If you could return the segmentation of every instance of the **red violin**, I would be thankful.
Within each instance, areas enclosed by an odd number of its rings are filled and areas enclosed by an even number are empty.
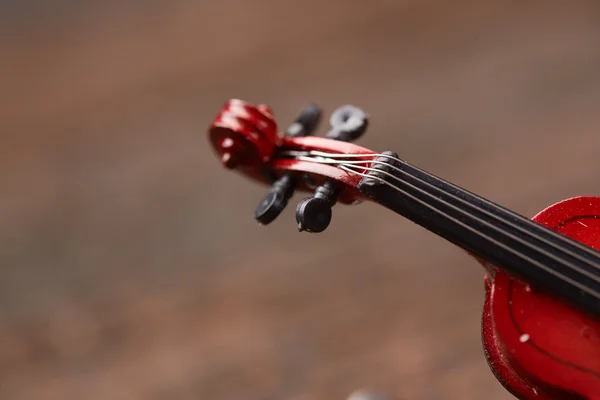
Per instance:
[[[486,292],[482,321],[482,340],[488,362],[495,375],[508,391],[520,399],[600,400],[600,247],[600,197],[576,197],[562,201],[543,210],[531,220],[408,163],[389,150],[379,153],[350,143],[366,131],[369,119],[363,110],[352,106],[340,107],[330,118],[331,128],[325,137],[311,137],[322,112],[314,105],[305,106],[297,120],[281,135],[271,111],[266,105],[254,106],[239,100],[229,100],[209,128],[209,138],[223,165],[272,187],[256,209],[255,217],[261,224],[268,224],[278,216],[296,190],[314,193],[297,204],[296,217],[299,231],[320,232],[329,227],[334,203],[353,204],[371,201],[407,218],[460,247],[476,258],[486,270],[485,286]]]

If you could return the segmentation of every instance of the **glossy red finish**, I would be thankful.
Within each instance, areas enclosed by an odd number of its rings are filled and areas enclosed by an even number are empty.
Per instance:
[[[600,321],[580,312],[550,295],[512,277],[500,270],[494,269],[486,283],[486,297],[482,322],[483,341],[489,363],[492,369],[503,384],[518,397],[525,399],[600,399]],[[533,220],[594,248],[600,251],[600,197],[577,197],[560,202],[540,212]]]
[[[276,124],[270,111],[266,112],[266,106],[253,106],[240,100],[229,100],[209,128],[209,137],[215,151],[225,166],[238,171],[250,178],[265,184],[270,184],[273,178],[277,178],[286,173],[295,174],[299,183],[297,190],[311,192],[326,180],[334,180],[340,190],[338,201],[345,204],[353,204],[361,202],[364,198],[356,188],[361,178],[355,174],[351,174],[333,166],[278,157],[279,152],[290,150],[315,150],[339,154],[373,154],[373,151],[354,144],[321,137],[307,137],[287,138],[276,132]],[[366,160],[373,158],[365,156]],[[352,158],[357,161],[362,158]]]
[[[229,168],[243,168],[259,166],[270,159],[275,148],[278,143],[277,126],[270,109],[264,105],[254,106],[241,100],[233,99],[226,103],[209,128],[209,139],[224,165]]]
[[[479,260],[488,272],[485,282],[486,293],[482,321],[482,339],[487,359],[498,380],[519,399],[562,400],[600,400],[600,321],[585,314],[549,294],[518,280],[497,268]],[[224,165],[264,184],[268,184],[285,173],[295,174],[299,184],[297,190],[311,191],[326,180],[333,181],[341,191],[338,202],[350,204],[366,200],[357,189],[361,177],[330,165],[294,160],[282,157],[280,152],[288,150],[315,150],[339,154],[365,154],[364,160],[372,160],[373,151],[353,144],[320,137],[285,138],[279,133],[271,111],[264,105],[254,106],[239,100],[230,100],[210,127],[209,136],[214,149]],[[560,202],[540,212],[533,220],[600,251],[600,197],[577,197]]]

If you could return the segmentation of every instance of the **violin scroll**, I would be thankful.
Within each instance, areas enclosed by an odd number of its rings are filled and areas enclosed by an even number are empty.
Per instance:
[[[254,106],[241,100],[233,99],[226,102],[226,103],[209,128],[209,138],[223,165],[230,169],[238,167],[247,167],[259,165],[271,159],[278,140],[277,129],[277,124],[269,107],[265,105]]]

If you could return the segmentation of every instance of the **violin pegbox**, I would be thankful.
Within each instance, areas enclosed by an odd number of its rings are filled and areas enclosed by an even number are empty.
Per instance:
[[[272,183],[271,188],[267,194],[260,202],[255,211],[255,218],[260,224],[265,225],[269,224],[277,218],[287,205],[288,201],[293,195],[297,185],[296,179],[292,173],[287,173]],[[285,137],[293,137],[310,136],[316,129],[320,121],[321,115],[321,109],[317,106],[313,104],[307,104],[301,111],[299,115],[296,119],[288,128],[285,133]]]
[[[338,200],[339,189],[333,181],[326,181],[324,184],[316,188],[314,196],[301,200],[297,206],[296,213],[296,221],[298,225],[298,230],[314,233],[318,233],[322,232],[329,226],[332,216],[332,208]],[[330,122],[331,128],[326,135],[327,138],[346,142],[350,142],[359,138],[365,133],[368,126],[368,116],[362,109],[349,105],[341,107],[334,111],[330,118]]]
[[[359,108],[348,105],[338,108],[330,117],[330,129],[324,138],[302,138],[312,135],[321,120],[321,109],[313,104],[306,105],[295,120],[282,135],[278,133],[277,124],[269,107],[262,104],[256,106],[238,99],[228,100],[209,128],[209,138],[213,148],[225,167],[237,171],[250,178],[271,186],[267,194],[260,202],[255,210],[255,218],[260,224],[267,225],[276,219],[285,208],[289,200],[296,190],[314,190],[314,195],[301,201],[296,210],[296,220],[299,230],[316,233],[325,230],[330,224],[333,205],[337,203],[356,204],[361,195],[357,188],[358,181],[346,172],[339,170],[334,162],[319,164],[317,157],[312,164],[304,160],[294,159],[303,157],[292,153],[316,151],[345,154],[369,154],[369,150],[348,144],[364,134],[368,125],[368,115]],[[349,143],[344,145],[335,141]]]

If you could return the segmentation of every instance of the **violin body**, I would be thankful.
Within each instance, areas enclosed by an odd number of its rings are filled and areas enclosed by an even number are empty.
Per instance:
[[[489,271],[485,279],[486,296],[482,320],[482,340],[489,365],[500,382],[512,393],[520,399],[567,400],[585,399],[600,400],[600,321],[574,309],[563,302],[482,261],[483,266]],[[576,197],[552,205],[535,216],[533,220],[596,249],[600,249],[600,197]]]
[[[482,316],[482,341],[488,363],[494,374],[506,389],[519,399],[562,400],[600,400],[600,273],[600,197],[578,197],[565,200],[547,208],[530,220],[400,160],[393,152],[377,153],[349,142],[362,134],[366,126],[366,116],[356,109],[344,109],[332,115],[330,131],[325,138],[309,136],[318,118],[313,110],[304,114],[283,134],[279,133],[271,109],[264,105],[254,106],[239,100],[229,100],[209,128],[209,139],[222,165],[271,188],[267,196],[259,204],[254,217],[262,224],[268,224],[281,212],[294,191],[313,192],[314,196],[300,201],[296,213],[299,231],[320,232],[328,226],[333,205],[339,203],[350,205],[371,201],[380,204],[456,244],[477,259],[485,269],[485,299]]]

